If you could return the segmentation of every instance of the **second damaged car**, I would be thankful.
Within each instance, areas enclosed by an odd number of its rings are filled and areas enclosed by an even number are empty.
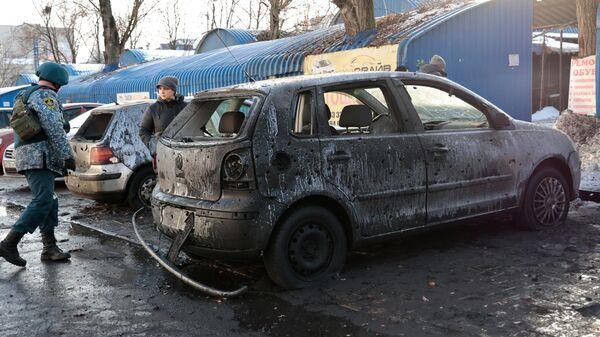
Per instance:
[[[503,213],[512,214],[520,225],[532,230],[560,226],[567,216],[570,201],[576,197],[580,178],[579,159],[571,141],[561,132],[512,119],[501,110],[472,92],[446,79],[423,74],[371,72],[297,77],[259,82],[200,93],[166,130],[157,147],[158,184],[152,196],[153,219],[159,230],[175,240],[184,252],[192,256],[227,259],[262,258],[269,276],[283,288],[302,288],[340,271],[349,249],[407,232],[460,220]],[[211,119],[218,128],[206,126]]]
[[[144,111],[151,101],[139,101],[130,103],[106,105],[92,110],[90,115],[70,141],[76,159],[76,170],[66,177],[66,186],[72,193],[92,199],[104,201],[127,201],[134,210],[149,205],[152,190],[156,182],[156,177],[152,165],[152,158],[149,151],[138,135],[140,122]]]

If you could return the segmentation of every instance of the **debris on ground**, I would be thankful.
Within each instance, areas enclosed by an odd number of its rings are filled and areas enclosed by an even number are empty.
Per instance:
[[[566,133],[575,143],[581,159],[583,170],[600,171],[600,119],[593,116],[589,116],[576,114],[565,110],[557,120],[554,127]]]

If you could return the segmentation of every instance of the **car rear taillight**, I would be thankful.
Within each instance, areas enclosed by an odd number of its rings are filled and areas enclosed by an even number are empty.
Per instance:
[[[102,146],[92,147],[90,153],[90,165],[101,165],[117,163],[118,161],[110,147]]]
[[[235,189],[237,190],[254,188],[254,174],[251,156],[250,149],[240,149],[229,153],[225,157],[222,163],[223,189]]]

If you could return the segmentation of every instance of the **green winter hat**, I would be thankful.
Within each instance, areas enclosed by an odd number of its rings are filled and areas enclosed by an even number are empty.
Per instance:
[[[61,65],[57,63],[51,62],[46,62],[39,66],[38,70],[36,71],[36,75],[41,79],[52,82],[59,86],[63,86],[67,84],[69,80],[69,76],[67,70]]]

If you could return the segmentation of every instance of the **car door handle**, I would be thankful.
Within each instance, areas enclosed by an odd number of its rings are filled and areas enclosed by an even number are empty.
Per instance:
[[[337,161],[347,161],[351,158],[350,154],[347,153],[342,151],[338,151],[328,157],[328,161],[332,162]]]
[[[430,152],[435,154],[436,153],[445,153],[449,152],[449,148],[446,146],[442,144],[437,144],[435,145],[429,149]]]

